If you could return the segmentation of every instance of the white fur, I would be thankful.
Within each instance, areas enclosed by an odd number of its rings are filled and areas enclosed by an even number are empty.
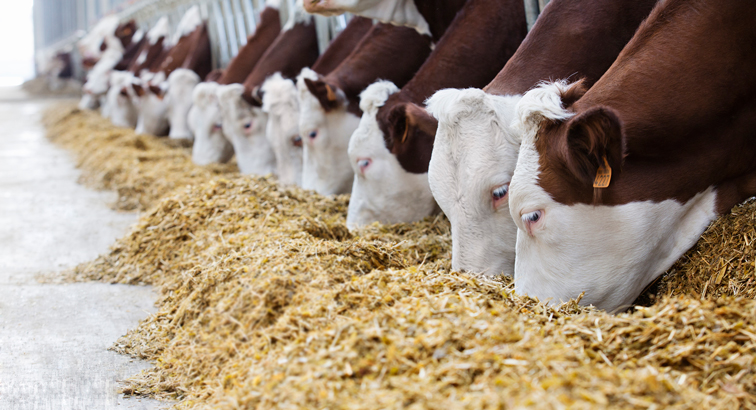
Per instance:
[[[192,134],[188,124],[188,115],[192,104],[193,90],[200,82],[200,78],[196,73],[191,70],[182,68],[173,71],[168,78],[168,91],[165,97],[167,101],[168,109],[168,118],[170,126],[169,138],[177,139],[192,139]]]
[[[263,92],[263,111],[268,114],[266,136],[272,147],[276,160],[277,171],[279,182],[285,185],[302,185],[303,149],[301,145],[295,146],[295,139],[300,138],[298,125],[299,115],[299,105],[296,86],[293,80],[283,78],[280,74],[276,73],[264,82],[261,88]]]
[[[561,95],[573,86],[565,80],[551,82],[545,82],[540,84],[535,88],[526,93],[526,98],[524,98],[517,104],[516,109],[515,119],[511,126],[518,131],[518,135],[526,135],[535,133],[544,119],[550,119],[556,121],[563,121],[571,118],[574,114],[564,109],[562,105]]]
[[[99,60],[87,76],[87,80],[83,87],[84,97],[78,106],[83,109],[93,109],[97,108],[96,102],[105,96],[110,86],[109,81],[113,69],[123,57],[124,49],[120,41],[113,34],[105,37],[107,48],[101,55]]]
[[[150,75],[140,79],[136,78],[134,81],[143,86],[145,93],[142,97],[135,95],[132,101],[137,109],[138,113],[137,123],[135,131],[140,134],[149,134],[157,136],[163,136],[167,135],[169,130],[168,113],[168,105],[166,100],[160,98],[149,90],[149,84],[154,84],[166,89],[167,85],[164,72],[160,72],[154,75]]]
[[[206,165],[212,163],[226,163],[233,157],[233,147],[230,141],[224,136],[222,127],[215,127],[222,124],[222,118],[216,94],[219,84],[212,82],[203,82],[194,87],[192,98],[193,103],[188,116],[188,124],[194,136],[192,155],[193,162],[200,165]]]
[[[119,18],[115,15],[111,15],[103,18],[82,38],[77,43],[80,54],[82,58],[92,58],[99,59],[102,54],[100,47],[106,36],[113,36],[119,24]]]
[[[293,11],[289,14],[288,19],[282,30],[282,31],[286,31],[291,29],[297,24],[308,24],[312,22],[313,16],[305,11],[303,5],[303,0],[296,0],[295,6]]]
[[[265,3],[265,7],[268,7],[276,9],[280,9],[281,1],[283,0],[266,0]]]
[[[390,81],[379,81],[372,84],[361,93],[360,107],[363,111],[363,115],[349,143],[348,155],[354,176],[354,182],[347,215],[347,225],[350,230],[376,222],[387,223],[412,222],[438,211],[438,207],[432,196],[428,182],[427,174],[415,174],[405,171],[396,158],[386,147],[383,133],[376,119],[378,109],[383,106],[390,95],[400,90]],[[360,168],[359,162],[366,160],[372,162],[364,170]]]
[[[386,23],[413,28],[423,35],[430,35],[429,25],[425,19],[420,13],[413,0],[319,0],[319,14],[330,16],[342,14],[346,12],[377,20]]]
[[[562,108],[556,109],[553,103],[559,95],[559,85],[545,85],[525,94],[516,111],[520,114],[514,125],[528,131],[523,136],[516,168],[510,186],[509,203],[511,215],[518,227],[515,272],[515,289],[517,293],[533,296],[555,303],[578,297],[581,292],[586,292],[581,304],[591,304],[603,309],[614,311],[627,307],[650,282],[667,269],[688,249],[693,245],[715,216],[716,191],[712,188],[698,194],[684,204],[671,199],[660,202],[643,201],[614,206],[577,204],[570,206],[555,202],[550,195],[538,185],[539,167],[539,155],[535,147],[537,127],[533,118],[564,119],[573,115]],[[536,210],[543,211],[542,217],[529,234],[521,218],[525,214]],[[539,101],[545,102],[539,111]]]
[[[465,270],[492,275],[503,274],[510,276],[514,274],[516,232],[517,228],[510,216],[506,198],[494,208],[493,190],[509,183],[515,168],[519,146],[519,138],[510,126],[520,96],[494,96],[477,89],[447,89],[436,92],[427,102],[427,109],[439,122],[428,172],[430,187],[437,202],[450,221],[452,234],[452,269]]]
[[[134,33],[132,37],[131,42],[135,44],[140,42],[144,37],[145,36],[145,32],[143,30],[139,29],[137,29],[135,33]]]
[[[163,15],[157,22],[149,31],[147,35],[148,40],[150,45],[155,45],[159,40],[162,37],[168,38],[170,31],[169,21],[167,17]]]
[[[178,25],[171,40],[173,45],[177,44],[181,38],[190,34],[194,31],[203,23],[199,6],[195,5],[190,8],[183,16]]]
[[[133,92],[132,84],[134,77],[132,73],[127,71],[112,71],[110,78],[110,88],[107,94],[107,101],[108,113],[103,113],[103,116],[110,119],[113,125],[120,127],[134,128],[136,126],[138,113],[132,101]],[[125,96],[120,93],[125,88],[128,95]]]
[[[252,106],[242,99],[242,94],[244,90],[244,86],[240,84],[220,85],[216,93],[220,105],[224,135],[230,140],[233,145],[240,171],[246,174],[264,175],[275,172],[276,167],[275,158],[272,148],[265,135],[267,123],[267,116],[261,108]]]
[[[300,107],[299,132],[302,137],[304,150],[303,157],[302,186],[306,189],[314,190],[323,195],[331,195],[347,193],[351,192],[353,181],[353,173],[347,152],[350,138],[359,123],[359,117],[348,112],[346,108],[346,99],[340,91],[339,97],[344,101],[344,105],[327,113],[325,111],[316,97],[311,94],[304,81],[305,78],[317,79],[317,75],[312,70],[304,69],[298,78],[297,83]],[[309,136],[313,132],[318,133],[314,139]]]

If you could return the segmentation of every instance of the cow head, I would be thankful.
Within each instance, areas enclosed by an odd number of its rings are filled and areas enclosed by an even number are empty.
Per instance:
[[[299,131],[304,145],[302,183],[304,189],[311,189],[323,195],[345,194],[352,190],[353,174],[347,153],[350,137],[359,124],[359,118],[346,110],[348,102],[342,91],[333,85],[325,83],[313,70],[304,69],[298,78],[297,83],[300,104]]]
[[[515,171],[510,184],[509,201],[511,215],[518,227],[515,270],[515,288],[517,292],[559,303],[586,292],[581,304],[590,304],[612,311],[627,307],[651,281],[665,270],[686,250],[693,245],[708,224],[715,216],[715,193],[712,188],[698,194],[685,203],[670,199],[657,202],[648,200],[611,205],[602,204],[602,196],[621,195],[618,188],[628,189],[625,178],[633,179],[623,168],[623,159],[632,153],[626,152],[623,126],[619,115],[609,107],[595,106],[576,114],[564,107],[573,101],[579,85],[558,82],[543,85],[525,94],[518,106],[513,126],[522,129],[522,141]],[[600,168],[605,175],[607,168],[611,168],[611,178],[597,178]],[[643,190],[635,182],[630,189]]]
[[[112,71],[110,78],[110,88],[107,94],[107,104],[109,117],[113,125],[121,127],[135,128],[137,121],[137,111],[132,101],[133,93],[133,88],[131,87],[134,77],[132,73],[124,71]]]
[[[456,90],[449,89],[436,92],[427,102],[428,109],[439,121],[428,172],[428,177],[433,196],[451,223],[452,241],[452,268],[492,275],[503,274],[512,276],[514,272],[516,232],[517,228],[511,218],[508,205],[508,194],[510,181],[515,168],[519,146],[519,140],[510,126],[519,96],[494,96],[477,89]]]
[[[410,157],[427,164],[427,159],[423,160],[418,157],[424,151],[429,157],[435,131],[436,121],[422,108],[409,102],[400,102],[379,110],[399,90],[392,82],[380,81],[369,86],[361,95],[362,118],[349,144],[349,159],[355,176],[353,188],[348,210],[347,225],[352,229],[378,221],[384,223],[413,222],[433,213],[438,209],[428,185],[427,171],[414,160],[402,161]]]
[[[302,139],[299,134],[298,122],[299,118],[299,105],[296,86],[293,80],[283,78],[280,74],[276,73],[264,82],[261,88],[263,93],[263,111],[268,114],[266,136],[272,147],[276,160],[276,165],[279,182],[285,185],[302,185],[303,148]]]
[[[176,139],[192,139],[192,134],[188,125],[188,115],[192,105],[193,89],[200,83],[200,78],[196,73],[191,70],[185,69],[177,69],[170,74],[168,78],[168,92],[166,96],[168,107],[168,120],[170,124],[170,128],[169,137]]]
[[[263,175],[275,172],[275,156],[265,134],[267,123],[267,115],[263,112],[261,107],[250,105],[242,96],[245,90],[243,85],[239,84],[220,85],[216,93],[220,107],[224,134],[232,143],[241,173]]]
[[[137,103],[136,104],[139,113],[137,123],[136,132],[140,134],[149,134],[157,136],[163,136],[167,135],[169,129],[168,116],[168,105],[164,97],[168,85],[162,72],[160,72],[148,81],[144,80],[136,81],[132,84]]]
[[[222,118],[218,101],[217,92],[219,85],[213,82],[205,82],[199,84],[194,88],[192,98],[193,103],[188,114],[188,124],[194,136],[192,155],[193,162],[199,165],[206,165],[212,163],[226,163],[233,157],[233,147],[228,139],[224,136]]]

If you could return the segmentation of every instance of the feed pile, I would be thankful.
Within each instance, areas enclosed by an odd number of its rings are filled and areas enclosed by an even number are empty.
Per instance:
[[[747,281],[735,288],[729,284],[740,279],[738,267],[753,266],[753,247],[731,245],[732,236],[753,231],[754,204],[747,204],[713,225],[684,261],[715,260],[725,250],[743,259],[724,261],[725,272],[718,281],[708,270],[698,272],[708,284],[706,293],[664,295],[677,286],[688,286],[685,278],[697,268],[679,264],[664,284],[657,303],[614,316],[570,303],[555,308],[513,294],[510,282],[451,272],[449,223],[440,215],[417,223],[370,227],[352,235],[344,227],[348,197],[324,198],[310,192],[278,186],[272,179],[229,174],[177,189],[144,214],[131,233],[116,243],[111,252],[72,271],[79,280],[154,284],[160,288],[159,311],[115,343],[116,351],[154,361],[155,367],[129,380],[125,392],[180,400],[179,408],[491,408],[514,407],[551,408],[669,408],[756,408],[756,301],[731,294],[750,295]]]
[[[115,190],[119,196],[113,207],[119,210],[146,210],[175,189],[208,180],[217,175],[237,172],[236,164],[217,164],[206,167],[195,166],[191,160],[191,148],[185,142],[136,134],[133,129],[115,127],[107,120],[94,111],[80,110],[72,103],[55,106],[46,112],[43,121],[48,130],[48,138],[75,153],[79,167],[83,170],[81,182],[93,188]]]

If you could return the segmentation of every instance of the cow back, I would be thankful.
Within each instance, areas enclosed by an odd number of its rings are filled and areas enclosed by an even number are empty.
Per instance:
[[[237,55],[230,63],[221,76],[216,80],[220,84],[225,84],[242,83],[251,72],[265,52],[275,40],[281,31],[280,14],[278,9],[270,7],[266,7],[260,14],[260,23],[253,34],[249,37],[245,46],[240,49]]]

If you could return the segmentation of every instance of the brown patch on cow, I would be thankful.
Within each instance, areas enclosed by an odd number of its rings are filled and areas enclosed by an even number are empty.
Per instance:
[[[266,7],[260,14],[260,20],[253,34],[248,37],[246,45],[241,48],[237,54],[231,61],[223,74],[217,80],[218,83],[224,85],[238,83],[242,83],[252,71],[258,62],[280,33],[281,27],[279,10],[274,8]]]
[[[392,141],[387,147],[392,154],[396,156],[400,164],[405,171],[413,173],[427,173],[429,163],[438,123],[424,108],[412,103],[405,103],[394,107],[389,116],[389,123],[392,130],[389,135],[402,137]]]
[[[514,95],[523,94],[542,81],[583,78],[587,88],[593,85],[609,68],[627,43],[633,36],[641,22],[648,16],[657,0],[572,0],[570,1],[553,1],[540,16],[520,47],[494,79],[483,90],[494,95]]]
[[[134,90],[137,96],[140,97],[144,96],[146,93],[144,87],[141,86],[141,85],[134,83],[132,83],[132,87]]]
[[[468,0],[444,0],[442,7],[437,0],[414,0],[416,6],[421,15],[424,17],[429,26],[429,29],[433,37],[434,41],[440,40],[450,26],[458,12],[464,7]]]
[[[200,78],[205,78],[212,68],[211,53],[207,24],[203,23],[191,33],[181,37],[177,44],[172,47],[160,65],[156,72],[164,72],[167,78],[174,71],[179,68],[184,68],[189,69],[198,74]]]
[[[495,76],[517,49],[527,33],[523,2],[518,0],[470,0],[458,14],[444,36],[415,76],[401,91],[390,96],[384,105],[378,111],[377,117],[379,126],[383,132],[387,148],[393,152],[396,141],[401,141],[405,129],[396,125],[405,109],[394,110],[396,108],[411,103],[419,106],[436,91],[445,88],[458,88],[483,87]],[[424,141],[414,145],[413,149],[406,149],[400,162],[407,172],[427,172],[435,132],[422,137],[418,136],[417,141]]]
[[[152,84],[149,84],[148,88],[150,92],[162,100],[163,99],[165,94],[164,90],[160,87],[156,85]]]
[[[569,205],[576,203],[594,203],[591,180],[585,178],[586,171],[603,151],[614,170],[610,186],[602,190],[600,204],[615,205],[645,201],[659,202],[670,199],[683,203],[712,187],[717,191],[716,211],[724,212],[756,193],[756,98],[756,79],[751,75],[756,68],[756,56],[752,46],[756,40],[756,28],[746,16],[756,15],[756,4],[740,2],[721,3],[710,0],[670,0],[659,4],[607,72],[571,109],[577,115],[569,121],[555,124],[545,120],[538,132],[536,145],[540,158],[539,185],[558,202]],[[571,167],[563,166],[566,155],[583,159],[571,159]]]
[[[281,33],[266,51],[244,82],[245,91],[243,95],[247,101],[254,100],[252,93],[254,89],[262,85],[266,78],[279,71],[283,78],[295,78],[303,68],[311,65],[317,60],[319,53],[315,24],[311,23],[298,23],[292,28]]]
[[[339,99],[334,91],[332,86],[328,84],[321,79],[313,80],[305,78],[304,81],[308,89],[313,96],[317,98],[322,108],[327,112],[329,112],[343,105],[343,101]]]
[[[317,73],[323,75],[327,75],[342,63],[353,51],[373,26],[372,20],[363,17],[355,16],[350,21],[342,32],[330,43],[328,47],[312,66],[311,69]]]

